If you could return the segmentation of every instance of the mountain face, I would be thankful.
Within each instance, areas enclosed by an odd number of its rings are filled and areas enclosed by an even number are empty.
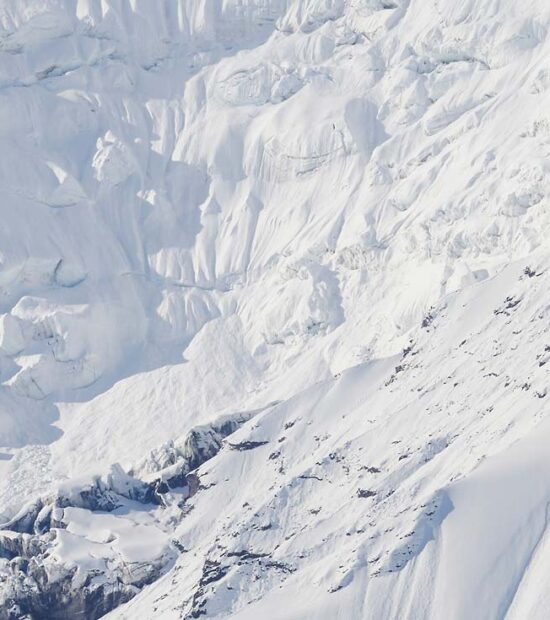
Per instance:
[[[550,468],[548,407],[550,355],[550,271],[548,195],[550,191],[550,5],[537,0],[1,0],[0,19],[0,619],[211,619],[544,620],[548,617]]]

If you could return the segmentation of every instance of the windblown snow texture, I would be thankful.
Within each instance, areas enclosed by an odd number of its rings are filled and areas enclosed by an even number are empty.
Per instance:
[[[0,538],[0,619],[63,618],[293,620],[355,619],[400,620],[547,619],[548,613],[550,458],[548,453],[550,232],[550,7],[546,0],[3,0],[0,4]]]

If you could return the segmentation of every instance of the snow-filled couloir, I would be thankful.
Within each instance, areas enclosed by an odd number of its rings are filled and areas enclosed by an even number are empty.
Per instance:
[[[398,619],[545,618],[549,600],[543,580],[549,561],[547,518],[550,499],[547,415],[548,332],[550,144],[550,7],[541,0],[125,0],[3,0],[0,7],[0,484],[0,618],[143,618]]]

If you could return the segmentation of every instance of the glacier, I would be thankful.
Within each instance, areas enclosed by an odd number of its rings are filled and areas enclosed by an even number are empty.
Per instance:
[[[0,9],[0,619],[170,618],[450,620],[547,618],[548,510],[550,499],[547,404],[550,351],[548,319],[550,150],[550,6],[537,0],[164,0],[2,0]]]

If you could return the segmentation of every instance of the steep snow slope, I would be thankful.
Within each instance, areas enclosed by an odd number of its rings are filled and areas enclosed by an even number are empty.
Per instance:
[[[531,278],[514,265],[495,279],[446,298],[427,326],[414,331],[414,340],[401,356],[357,366],[265,412],[232,437],[220,454],[197,470],[202,489],[186,504],[189,511],[175,532],[185,550],[171,573],[111,617],[130,618],[171,617],[300,618],[546,618],[544,573],[548,560],[546,543],[550,463],[546,448],[550,431],[545,415],[548,384],[547,307],[548,272]],[[257,446],[243,452],[230,449],[245,442]]]
[[[3,610],[44,615],[42,591],[56,597],[56,613],[102,614],[170,571],[113,616],[133,618],[192,614],[283,617],[472,618],[472,599],[483,617],[543,617],[546,598],[538,582],[546,564],[547,461],[541,448],[546,388],[544,332],[549,141],[549,9],[546,2],[419,0],[131,0],[5,0],[0,7],[0,312],[0,510],[9,528]],[[207,457],[199,471],[200,489],[184,478]],[[149,528],[152,544],[143,550],[141,528]],[[75,595],[84,583],[93,595]]]

